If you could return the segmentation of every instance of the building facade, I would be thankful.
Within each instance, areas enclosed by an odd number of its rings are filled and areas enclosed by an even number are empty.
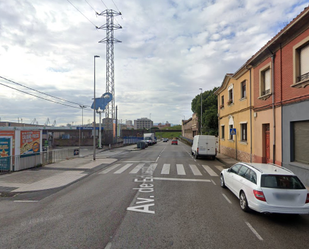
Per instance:
[[[190,119],[186,120],[182,120],[182,136],[188,139],[189,139],[193,140],[194,136],[199,134],[198,131],[199,127],[198,118],[196,113],[194,113]]]
[[[220,144],[220,152],[233,157],[241,161],[248,161],[248,152],[252,162],[273,163],[289,168],[300,177],[305,184],[309,186],[309,86],[309,40],[309,7],[307,7],[263,47],[246,62],[244,66],[234,74],[227,74],[220,88],[217,90]],[[247,89],[252,96],[251,101],[243,100],[242,95],[242,82],[249,82]],[[232,149],[235,142],[230,134],[226,134],[226,126],[233,129],[235,125],[239,135],[236,139],[235,150]],[[247,121],[247,143],[242,143],[244,126]],[[243,157],[238,154],[245,152]]]
[[[149,129],[153,127],[153,121],[147,118],[142,118],[140,119],[134,120],[134,129],[145,129],[143,128]]]
[[[234,74],[228,74],[226,75],[220,88],[215,92],[218,97],[218,113],[219,147],[219,152],[241,161],[252,162],[252,109],[253,105],[252,96],[252,88],[251,69],[249,69],[244,66]]]

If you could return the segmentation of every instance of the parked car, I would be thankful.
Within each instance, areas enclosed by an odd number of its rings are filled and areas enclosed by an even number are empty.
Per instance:
[[[196,159],[199,157],[207,156],[212,158],[214,160],[217,154],[217,139],[215,136],[209,135],[195,135],[193,139],[193,143],[191,149],[191,153],[195,158]]]
[[[178,145],[178,141],[175,139],[173,139],[171,143],[171,145],[175,144],[173,145]]]
[[[137,144],[137,148],[144,149],[148,147],[148,145],[146,141],[144,140],[140,140]]]
[[[271,164],[245,163],[237,163],[230,168],[222,170],[220,176],[221,187],[227,187],[230,191],[236,195],[240,203],[240,208],[244,211],[248,211],[251,209],[261,213],[274,213],[297,214],[309,214],[309,194],[306,188],[297,176],[291,171],[283,167]]]

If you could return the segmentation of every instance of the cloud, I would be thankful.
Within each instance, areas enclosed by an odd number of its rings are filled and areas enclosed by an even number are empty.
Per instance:
[[[124,28],[114,31],[114,36],[123,42],[114,44],[115,86],[115,97],[119,112],[118,119],[133,120],[143,117],[150,117],[155,122],[179,123],[184,116],[188,119],[191,115],[191,101],[199,92],[200,86],[206,91],[220,85],[226,73],[233,73],[248,59],[308,5],[308,1],[275,0],[269,2],[260,0],[208,0],[174,1],[170,0],[146,1],[142,0],[122,1],[103,1],[109,7],[122,12],[122,16],[115,17],[115,24],[119,24]],[[0,33],[1,37],[0,54],[0,75],[25,85],[68,100],[90,106],[93,98],[94,70],[94,55],[101,55],[96,60],[96,96],[102,95],[106,90],[106,45],[98,42],[106,36],[106,30],[94,28],[104,24],[107,19],[103,16],[96,16],[94,9],[99,13],[106,9],[101,0],[42,1],[38,0],[13,1],[0,1]],[[57,124],[76,123],[81,124],[81,110],[47,102],[13,90],[0,85],[1,120],[15,121],[21,117],[26,121],[37,119],[41,125],[48,119],[57,120]],[[84,109],[84,123],[92,122],[92,109]]]

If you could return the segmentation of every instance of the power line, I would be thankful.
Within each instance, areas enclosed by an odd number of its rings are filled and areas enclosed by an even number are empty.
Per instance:
[[[20,86],[31,90],[47,96],[57,99],[62,101],[67,102],[72,104],[81,105],[81,104],[74,102],[58,97],[48,94],[32,88],[28,87],[14,81],[1,76],[0,77],[1,78],[12,83]]]
[[[87,0],[85,0],[86,2],[95,12],[96,14],[96,10],[91,6]]]
[[[120,11],[113,0],[111,1],[113,2],[115,6],[119,13]]]
[[[101,0],[101,1],[107,9],[108,9],[107,5],[102,1],[104,0]]]
[[[67,0],[79,13],[80,11],[80,15],[81,13],[90,23],[96,27],[98,27],[92,22],[90,22],[92,21],[88,18],[76,7],[68,0]]]
[[[66,104],[54,101],[55,100],[52,100],[45,98],[29,93],[13,87],[7,85],[0,82],[0,85],[2,85],[11,89],[24,93],[28,95],[30,95],[41,99],[44,100],[58,104],[66,106],[73,108],[79,109],[79,107],[77,107]]]

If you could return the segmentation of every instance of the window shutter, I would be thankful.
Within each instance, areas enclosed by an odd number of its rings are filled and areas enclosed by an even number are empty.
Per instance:
[[[309,45],[305,46],[305,47],[301,49],[300,54],[300,75],[301,75],[305,74],[309,72]]]
[[[294,160],[301,163],[309,164],[309,155],[308,151],[309,141],[309,121],[305,121],[307,122],[295,122],[294,125]]]

